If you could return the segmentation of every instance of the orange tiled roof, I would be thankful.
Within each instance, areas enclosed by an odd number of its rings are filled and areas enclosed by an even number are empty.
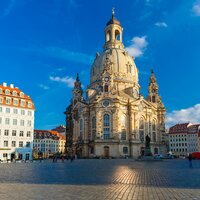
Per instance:
[[[56,131],[48,130],[34,130],[34,139],[38,139],[51,138],[57,140],[61,140],[65,139],[65,137]]]
[[[34,106],[32,99],[27,95],[23,93],[20,89],[16,88],[14,88],[7,86],[0,85],[0,98],[2,98],[2,103],[1,101],[0,105],[4,105],[16,107],[26,108],[31,109],[35,109]],[[10,104],[6,104],[6,97],[12,98],[11,99],[11,100]],[[14,105],[14,99],[17,99],[18,100],[18,104],[16,105]],[[23,100],[25,101],[25,105],[23,106],[21,105],[21,101]],[[6,94],[6,90],[10,91],[9,92],[9,94]],[[28,103],[31,103],[31,106],[28,106]],[[15,92],[16,94],[13,93]]]

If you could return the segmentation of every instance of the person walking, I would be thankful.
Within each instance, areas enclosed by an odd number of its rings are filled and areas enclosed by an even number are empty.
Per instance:
[[[188,157],[189,163],[189,167],[192,168],[193,167],[192,164],[192,154],[190,153]]]

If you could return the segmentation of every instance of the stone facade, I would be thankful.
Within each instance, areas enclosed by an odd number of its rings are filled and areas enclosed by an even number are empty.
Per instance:
[[[165,108],[158,93],[158,87],[155,76],[152,70],[148,90],[149,94],[146,100],[140,93],[140,86],[138,80],[138,70],[132,57],[128,53],[124,47],[122,40],[122,28],[119,21],[114,16],[112,12],[112,18],[107,24],[105,30],[105,43],[103,51],[101,54],[97,52],[92,66],[90,78],[90,83],[87,89],[87,98],[83,99],[83,91],[81,87],[81,83],[78,74],[74,87],[71,103],[66,110],[67,132],[67,149],[81,157],[90,157],[94,156],[111,157],[123,157],[125,156],[136,157],[142,154],[145,144],[145,137],[148,133],[151,139],[151,149],[153,153],[160,153],[162,142],[162,134],[165,133]]]

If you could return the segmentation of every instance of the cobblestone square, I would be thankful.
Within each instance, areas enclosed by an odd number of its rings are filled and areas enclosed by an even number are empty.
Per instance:
[[[1,182],[0,187],[0,199],[3,200],[18,199],[22,200],[33,199],[69,199],[80,200],[85,199],[98,200],[121,200],[149,200],[153,199],[166,200],[182,199],[195,200],[200,199],[200,161],[197,160],[193,161],[193,168],[189,168],[188,160],[184,159],[180,160],[166,160],[159,162],[141,162],[130,159],[119,160],[119,159],[100,159],[92,160],[82,159],[73,161],[72,163],[66,160],[64,164],[60,161],[53,163],[50,161],[44,161],[41,163],[6,163],[0,165],[0,177]]]

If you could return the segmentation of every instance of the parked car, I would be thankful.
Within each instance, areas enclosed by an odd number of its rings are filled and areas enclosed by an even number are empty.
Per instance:
[[[193,152],[192,154],[192,158],[195,159],[200,159],[200,152]]]
[[[156,154],[158,155],[154,155],[154,159],[164,159],[164,156],[161,154]]]

